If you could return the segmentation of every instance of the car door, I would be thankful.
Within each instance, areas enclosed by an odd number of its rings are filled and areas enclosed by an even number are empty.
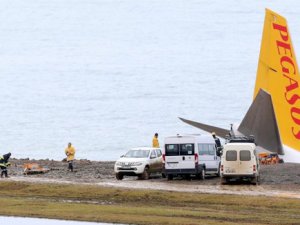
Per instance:
[[[157,155],[155,150],[151,150],[150,154],[149,165],[150,168],[149,169],[150,172],[156,172],[157,168]]]
[[[156,151],[157,157],[157,172],[161,172],[163,168],[162,158],[162,154],[161,149],[157,149]]]

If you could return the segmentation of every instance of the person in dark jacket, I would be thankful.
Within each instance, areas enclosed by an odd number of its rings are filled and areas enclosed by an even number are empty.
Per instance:
[[[221,156],[222,154],[223,147],[222,147],[220,139],[217,137],[215,132],[212,132],[212,135],[215,141],[215,145],[217,154],[217,156]]]
[[[2,179],[4,175],[7,179],[8,175],[7,168],[10,164],[10,162],[8,162],[11,155],[11,153],[7,153],[9,154],[6,154],[2,156],[0,156],[0,163],[1,173],[1,177]]]

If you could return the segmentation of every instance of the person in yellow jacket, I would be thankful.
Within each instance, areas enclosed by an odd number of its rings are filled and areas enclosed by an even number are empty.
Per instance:
[[[65,150],[65,154],[67,155],[68,169],[69,171],[73,172],[73,162],[75,154],[75,149],[70,142],[69,144],[68,142],[68,146]]]
[[[152,141],[152,147],[157,148],[159,148],[158,133],[155,133],[155,134]]]

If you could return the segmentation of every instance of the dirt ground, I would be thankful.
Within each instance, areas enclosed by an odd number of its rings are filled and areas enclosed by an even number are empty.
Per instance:
[[[136,179],[138,177],[127,177],[121,181],[116,180],[113,169],[115,163],[111,161],[102,161],[76,160],[74,163],[74,172],[67,172],[67,162],[50,160],[11,159],[12,166],[9,169],[9,179],[19,181],[42,182],[69,183],[96,184],[96,185],[109,186],[123,188],[141,188],[162,190],[191,192],[214,193],[236,194],[247,195],[273,195],[285,197],[300,198],[300,164],[288,163],[273,165],[261,165],[261,181],[259,186],[252,185],[245,182],[241,183],[234,183],[230,185],[220,185],[220,179],[214,176],[208,177],[204,180],[197,180],[195,179],[187,180],[180,178],[169,181],[156,174],[152,176],[150,180],[145,181]],[[47,173],[43,174],[23,175],[23,164],[35,162],[51,170]]]

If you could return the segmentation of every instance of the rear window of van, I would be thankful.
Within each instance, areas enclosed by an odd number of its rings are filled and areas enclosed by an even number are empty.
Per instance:
[[[240,161],[250,161],[251,159],[251,154],[249,150],[241,150],[240,153]]]
[[[194,144],[180,144],[180,155],[194,155]]]
[[[166,144],[165,147],[165,155],[168,156],[175,156],[179,155],[179,145],[177,144]]]
[[[226,153],[226,161],[236,161],[237,159],[237,151],[233,150],[228,150]]]
[[[194,144],[187,143],[189,144],[166,144],[165,147],[165,155],[168,156],[186,155],[194,155]]]

